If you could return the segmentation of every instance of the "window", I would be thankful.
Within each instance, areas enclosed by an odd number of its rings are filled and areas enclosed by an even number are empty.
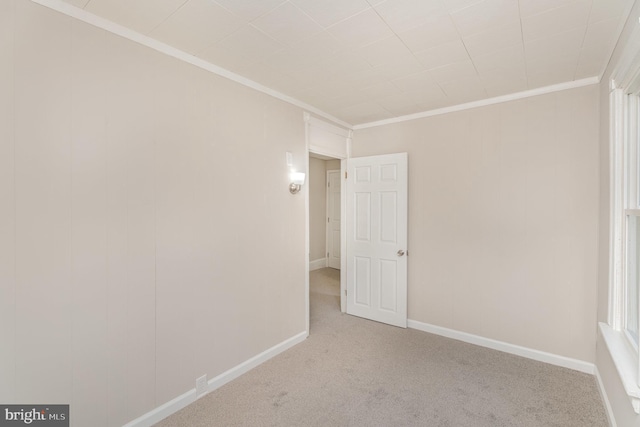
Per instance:
[[[618,172],[622,175],[621,190],[617,193],[621,196],[620,204],[624,206],[624,218],[619,218],[623,243],[621,250],[622,256],[620,261],[623,273],[621,286],[624,290],[621,294],[622,316],[622,327],[631,347],[637,352],[638,348],[639,314],[639,296],[638,285],[640,277],[639,273],[640,265],[638,261],[640,240],[640,215],[638,191],[639,187],[638,182],[638,166],[639,162],[638,155],[638,109],[639,97],[634,94],[627,94],[623,92],[617,95],[622,97],[621,107],[622,111],[615,112],[622,115],[622,129],[621,138],[623,161],[621,165],[623,170]],[[640,377],[637,381],[640,385]]]
[[[608,348],[635,411],[640,414],[640,354],[639,350],[640,336],[640,164],[640,106],[640,78],[637,73],[633,73],[633,77],[619,87],[612,81],[612,88],[610,96],[611,188],[610,294],[609,324],[600,324],[600,330]]]

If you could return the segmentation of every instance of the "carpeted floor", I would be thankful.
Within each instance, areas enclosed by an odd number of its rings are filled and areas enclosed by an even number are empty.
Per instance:
[[[550,426],[566,427],[608,426],[606,415],[593,376],[410,329],[402,329],[342,314],[339,307],[339,272],[330,268],[311,272],[311,332],[307,340],[206,396],[161,422],[158,426],[426,426],[447,427],[474,426]]]

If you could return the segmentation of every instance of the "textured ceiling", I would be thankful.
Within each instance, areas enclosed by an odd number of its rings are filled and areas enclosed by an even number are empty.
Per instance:
[[[360,124],[601,75],[606,66],[634,0],[261,0],[64,0],[89,12],[151,37],[311,105],[350,124]]]

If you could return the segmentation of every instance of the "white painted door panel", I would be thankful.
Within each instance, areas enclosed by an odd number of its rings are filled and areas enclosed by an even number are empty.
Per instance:
[[[328,183],[327,194],[327,246],[328,266],[336,269],[340,269],[341,257],[340,243],[341,223],[341,191],[340,187],[341,183],[339,170],[327,171],[327,179]]]
[[[407,325],[407,183],[407,153],[348,159],[348,176],[346,185],[347,257],[347,313],[353,315],[402,327]]]

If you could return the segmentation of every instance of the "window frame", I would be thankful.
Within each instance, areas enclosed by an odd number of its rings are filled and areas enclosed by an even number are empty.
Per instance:
[[[610,353],[635,412],[640,414],[640,353],[638,344],[631,335],[627,328],[628,289],[627,285],[629,265],[629,221],[632,216],[637,218],[636,226],[640,226],[640,156],[640,98],[637,91],[640,86],[640,73],[634,72],[632,78],[623,85],[616,85],[616,81],[612,79],[610,89],[610,219],[610,262],[609,313],[608,324],[600,323],[600,331]],[[636,308],[635,330],[640,332],[640,287],[635,279],[637,287],[634,304]],[[637,262],[637,242],[633,254]],[[640,71],[640,60],[636,70]]]
[[[628,342],[638,358],[638,336],[634,338],[629,330],[628,319],[628,307],[635,306],[636,316],[634,325],[636,333],[640,330],[640,291],[637,278],[634,280],[636,288],[635,293],[635,301],[630,301],[629,290],[630,270],[635,269],[637,272],[637,248],[630,248],[630,222],[631,216],[640,219],[640,211],[638,207],[638,191],[640,187],[638,183],[639,173],[638,169],[639,161],[638,155],[640,151],[638,136],[638,107],[640,100],[637,93],[625,93],[629,91],[622,90],[622,111],[615,112],[623,116],[620,143],[624,144],[622,150],[624,158],[622,163],[623,187],[621,191],[622,218],[618,218],[622,226],[622,246],[621,251],[622,273],[620,286],[622,286],[621,299],[621,328]],[[640,368],[637,381],[640,387]],[[634,227],[640,226],[638,221]]]

